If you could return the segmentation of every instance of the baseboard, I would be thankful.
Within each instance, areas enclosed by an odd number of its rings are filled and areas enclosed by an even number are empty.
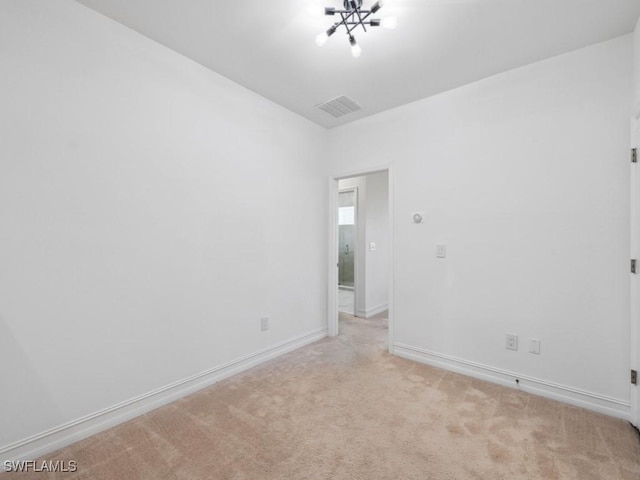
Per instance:
[[[376,307],[367,308],[366,311],[360,308],[356,310],[356,317],[364,318],[368,318],[383,312],[386,310],[389,310],[389,304],[385,303],[384,305],[379,305]]]
[[[361,318],[369,318],[373,316],[388,310],[388,304],[383,304],[367,309],[357,309],[355,315]]]
[[[400,343],[394,343],[394,354],[398,356],[493,383],[513,388],[597,412],[629,421],[630,417],[630,402],[547,381],[474,362]],[[515,383],[517,378],[520,383]]]
[[[303,334],[221,365],[110,407],[0,448],[0,465],[5,461],[34,460],[62,448],[179,399],[224,379],[284,354],[328,336],[326,328]]]
[[[367,309],[365,312],[365,318],[367,318],[371,317],[388,310],[388,304],[386,303]]]

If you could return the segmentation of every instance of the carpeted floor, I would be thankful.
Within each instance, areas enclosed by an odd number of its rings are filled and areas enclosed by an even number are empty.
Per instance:
[[[519,479],[640,480],[640,439],[629,423],[563,404],[408,361],[386,353],[387,325],[383,315],[367,320],[341,315],[341,336],[317,342],[115,428],[47,456],[47,460],[75,460],[79,470],[73,474],[4,474],[2,480],[30,478],[137,479],[330,480],[413,480]]]

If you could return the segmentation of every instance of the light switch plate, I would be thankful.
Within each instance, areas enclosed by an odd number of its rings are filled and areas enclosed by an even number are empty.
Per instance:
[[[530,338],[530,345],[529,352],[533,354],[540,354],[541,342],[539,339]]]
[[[446,258],[446,245],[442,244],[438,244],[436,247],[436,254],[437,258]]]

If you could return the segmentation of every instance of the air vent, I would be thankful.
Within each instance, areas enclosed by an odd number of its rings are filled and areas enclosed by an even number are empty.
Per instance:
[[[340,118],[341,117],[357,111],[362,108],[356,101],[346,96],[341,96],[326,102],[315,106],[336,118]]]

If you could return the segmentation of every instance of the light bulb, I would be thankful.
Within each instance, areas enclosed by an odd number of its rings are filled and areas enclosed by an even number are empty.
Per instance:
[[[386,17],[381,20],[381,25],[383,28],[390,29],[395,29],[397,26],[397,18],[395,17]]]
[[[351,50],[353,58],[358,58],[361,54],[361,48],[357,43],[355,39],[356,38],[350,37]]]
[[[326,32],[324,32],[317,35],[315,41],[318,46],[321,47],[327,42],[328,38],[328,36]]]

